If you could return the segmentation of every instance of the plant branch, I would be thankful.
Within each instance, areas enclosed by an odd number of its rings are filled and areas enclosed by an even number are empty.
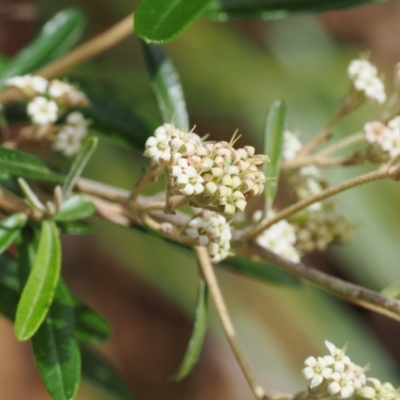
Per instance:
[[[74,49],[71,52],[49,64],[43,68],[35,72],[35,74],[50,79],[60,75],[76,66],[81,64],[106,51],[125,39],[131,35],[134,31],[133,20],[133,14],[131,14],[109,29]],[[0,103],[5,104],[22,99],[22,92],[15,88],[10,88],[0,93]]]
[[[205,247],[201,247],[195,246],[195,250],[202,273],[207,283],[223,328],[228,341],[239,365],[256,399],[260,400],[268,398],[264,390],[258,381],[251,367],[239,342],[233,325],[231,320],[221,291],[206,249]]]
[[[338,151],[339,150],[359,142],[365,140],[365,136],[364,133],[360,132],[347,137],[325,148],[317,154],[321,155],[326,156]]]
[[[298,277],[303,279],[329,292],[334,295],[354,304],[386,316],[400,322],[400,301],[398,300],[386,297],[376,292],[342,280],[312,268],[302,263],[295,263],[261,246],[254,242],[248,242],[244,247],[261,258],[278,266]],[[237,246],[243,246],[243,241],[238,241]]]
[[[276,223],[283,219],[285,219],[315,203],[321,201],[357,186],[370,182],[391,177],[396,180],[400,170],[400,165],[388,168],[388,166],[384,165],[378,170],[359,176],[337,185],[326,189],[315,195],[306,199],[301,200],[275,214],[275,216],[269,219],[261,221],[261,222],[249,230],[244,236],[248,239],[253,238]]]

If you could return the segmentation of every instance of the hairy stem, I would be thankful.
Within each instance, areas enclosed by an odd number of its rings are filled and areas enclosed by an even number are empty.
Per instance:
[[[268,398],[264,390],[258,381],[253,371],[239,342],[233,325],[231,320],[222,294],[206,249],[205,247],[200,247],[196,246],[195,250],[202,273],[207,283],[227,339],[239,365],[253,393],[255,398],[259,400]]]

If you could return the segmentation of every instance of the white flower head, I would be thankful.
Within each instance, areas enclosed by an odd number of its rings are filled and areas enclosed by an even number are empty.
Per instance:
[[[394,129],[390,129],[385,135],[380,143],[381,148],[388,153],[391,158],[396,157],[399,153],[400,155],[400,130]]]
[[[347,373],[351,379],[352,379],[355,390],[359,390],[366,385],[367,379],[365,373],[365,372],[368,368],[369,367],[364,367],[364,368],[356,364],[351,362],[347,367]]]
[[[337,348],[334,344],[328,341],[325,341],[325,344],[329,351],[331,355],[324,356],[324,359],[328,365],[332,367],[335,372],[341,372],[345,371],[345,367],[351,363],[350,358],[346,354],[346,346],[342,349]]]
[[[88,101],[84,93],[80,91],[74,86],[60,80],[55,79],[50,82],[48,92],[49,96],[56,101],[64,105],[68,106],[72,106],[87,105]]]
[[[8,86],[13,86],[18,88],[23,91],[24,94],[28,97],[32,97],[36,95],[44,94],[47,90],[48,82],[46,79],[40,76],[25,75],[23,76],[19,76],[7,79],[5,84]]]
[[[58,151],[65,155],[69,157],[74,155],[80,150],[81,146],[81,138],[73,127],[68,125],[58,132],[56,139],[52,146],[54,150]]]
[[[374,122],[369,122],[365,124],[364,128],[365,136],[366,140],[371,143],[381,143],[382,141],[389,132],[389,129],[382,122],[378,121],[372,121]]]
[[[311,389],[318,386],[325,380],[330,378],[333,372],[332,368],[328,366],[323,358],[319,357],[317,358],[310,356],[304,361],[305,367],[302,371],[303,375],[306,379],[310,380],[310,387]]]
[[[282,155],[283,159],[287,160],[291,160],[295,158],[297,154],[301,149],[302,148],[302,144],[296,135],[295,135],[291,132],[287,130],[287,131],[284,132],[284,138]]]
[[[344,372],[333,372],[330,378],[331,382],[328,386],[328,391],[331,395],[336,397],[340,399],[344,399],[348,398],[352,396],[354,392],[354,386],[352,378]]]
[[[49,100],[42,96],[38,96],[33,99],[27,106],[27,112],[31,119],[34,124],[39,125],[49,125],[53,123],[57,120],[58,116],[58,106],[53,100]]]

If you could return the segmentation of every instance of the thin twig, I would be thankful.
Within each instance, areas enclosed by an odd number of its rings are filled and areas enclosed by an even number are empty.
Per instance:
[[[227,339],[239,365],[256,399],[260,400],[268,398],[264,390],[258,381],[253,371],[239,342],[233,325],[231,320],[222,294],[206,249],[205,247],[200,247],[196,246],[195,249],[199,264],[203,275],[207,283]]]
[[[396,176],[399,172],[400,166],[389,168],[386,166],[382,166],[381,168],[375,171],[359,176],[337,185],[326,189],[315,195],[306,199],[301,200],[275,214],[272,218],[262,221],[248,231],[244,236],[248,239],[253,238],[276,223],[283,219],[286,219],[291,216],[313,204],[321,201],[357,186],[370,182]]]
[[[317,154],[321,155],[326,156],[338,151],[339,150],[359,142],[365,140],[365,134],[361,132],[362,133],[357,133],[340,140],[333,144],[325,148],[320,152]]]
[[[43,68],[35,72],[35,74],[50,79],[60,75],[80,64],[93,58],[111,48],[131,35],[134,30],[132,13],[111,28],[76,48],[61,58],[54,61]],[[15,88],[10,88],[0,93],[0,103],[5,104],[22,99],[22,92]]]

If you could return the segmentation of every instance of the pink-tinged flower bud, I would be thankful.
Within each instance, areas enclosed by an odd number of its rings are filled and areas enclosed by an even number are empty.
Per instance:
[[[225,164],[225,160],[224,157],[220,156],[216,156],[214,160],[215,164],[216,164],[220,167],[222,168]]]
[[[237,156],[241,157],[240,158],[240,159],[245,160],[248,158],[248,154],[246,150],[242,148],[240,148],[236,150]]]
[[[237,164],[239,165],[237,165],[239,168],[241,172],[245,171],[250,167],[250,163],[246,161],[240,160],[239,160]]]
[[[246,207],[247,203],[245,200],[241,199],[240,199],[235,202],[236,209],[237,208],[241,211],[243,212]]]
[[[208,151],[206,152],[211,153],[214,149],[214,145],[212,143],[208,143],[204,145],[204,148]]]
[[[196,155],[200,157],[204,157],[208,156],[209,152],[205,146],[199,146],[196,151]]]
[[[255,152],[255,148],[252,146],[245,146],[244,148],[250,157],[254,156]]]
[[[234,189],[238,188],[242,183],[242,179],[238,176],[233,176],[232,179],[232,183],[231,187]]]
[[[205,171],[211,169],[214,163],[210,158],[206,158],[202,160],[200,166],[201,170]]]
[[[226,186],[231,186],[232,184],[232,179],[230,175],[224,175],[222,178],[222,184]]]
[[[204,189],[204,195],[206,196],[210,196],[214,194],[218,190],[218,186],[213,182],[207,182]]]
[[[222,176],[223,172],[223,169],[218,167],[216,167],[211,169],[211,172],[214,177],[218,177]]]
[[[255,185],[254,181],[246,178],[246,179],[243,180],[243,188],[244,188],[243,192],[245,193],[252,190],[252,189]]]
[[[232,204],[226,204],[224,207],[224,209],[223,214],[229,216],[230,216],[234,215],[235,211],[235,206]]]

